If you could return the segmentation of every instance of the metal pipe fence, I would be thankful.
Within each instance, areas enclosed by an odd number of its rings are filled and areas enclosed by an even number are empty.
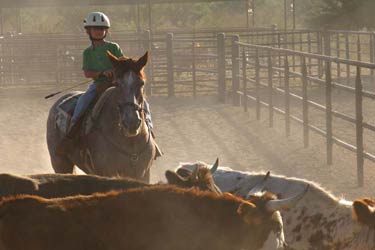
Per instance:
[[[309,145],[309,132],[313,131],[326,138],[326,152],[327,164],[331,164],[333,160],[333,144],[356,153],[357,161],[358,186],[363,186],[364,164],[365,159],[375,163],[375,154],[366,151],[364,140],[364,130],[374,133],[375,125],[364,121],[363,103],[367,100],[374,100],[375,92],[363,90],[362,72],[375,69],[375,64],[360,61],[310,53],[281,48],[244,43],[234,39],[232,46],[234,51],[241,51],[241,53],[234,53],[232,59],[233,63],[233,74],[237,76],[232,79],[233,89],[237,94],[233,104],[242,103],[245,111],[249,109],[247,99],[255,101],[254,109],[257,119],[260,119],[261,107],[267,107],[269,126],[273,126],[275,112],[281,114],[285,117],[285,135],[290,136],[290,121],[295,121],[303,126],[303,139],[305,148]],[[356,71],[354,87],[345,86],[335,81],[332,76],[332,64],[340,64],[344,66],[355,67]],[[335,110],[334,103],[335,91],[344,91],[354,95],[355,111],[353,115]],[[354,134],[355,144],[339,137],[333,127],[333,119],[340,119],[355,126],[355,131],[348,132]],[[310,75],[307,61],[319,60],[324,67],[323,75]],[[310,99],[309,94],[314,92],[314,88],[308,86],[312,81],[320,85],[320,93],[325,94],[321,102]],[[312,114],[312,108],[324,113],[323,124],[316,125],[316,118]],[[296,71],[290,63],[294,58],[298,58],[300,66]],[[301,102],[300,111],[296,113],[296,105],[291,105],[294,99]],[[282,84],[275,86],[274,76],[282,77]],[[275,105],[275,96],[283,97],[284,102]],[[293,83],[295,88],[291,90],[291,75],[300,80]],[[240,81],[244,87],[239,89]],[[264,80],[260,76],[265,76]],[[282,62],[282,64],[277,63],[273,62]]]

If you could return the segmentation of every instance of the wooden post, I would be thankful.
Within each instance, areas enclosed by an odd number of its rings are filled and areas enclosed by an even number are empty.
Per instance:
[[[255,25],[255,0],[252,0],[252,8],[253,12],[252,17],[252,26],[254,29]]]
[[[331,54],[331,39],[330,32],[328,31],[324,31],[324,38],[323,36],[324,42],[324,54],[330,56]]]
[[[233,105],[238,106],[240,105],[240,100],[238,95],[237,92],[239,89],[239,76],[240,72],[239,65],[239,56],[240,58],[239,51],[239,46],[236,42],[240,41],[239,40],[239,36],[235,35],[232,39],[232,95]]]
[[[357,38],[357,60],[360,61],[361,61],[361,43],[360,36],[358,33]]]
[[[369,35],[369,39],[370,55],[370,62],[373,63],[374,63],[374,35],[375,34],[371,33]],[[374,74],[374,69],[371,69],[371,75],[373,78]]]
[[[174,67],[173,48],[173,33],[168,33],[167,36],[166,46],[167,50],[167,70],[168,90],[168,96],[171,97],[175,95],[174,78]]]
[[[293,10],[293,30],[297,29],[296,28],[296,7],[295,0],[292,0]]]
[[[322,54],[323,53],[322,49],[321,32],[319,31],[317,31],[317,52],[318,54]],[[322,61],[321,59],[317,59],[318,61],[318,76],[319,78],[322,77],[323,73],[322,75]]]
[[[295,34],[293,30],[292,35],[292,50],[295,50]],[[293,53],[292,59],[293,67],[293,71],[296,71],[296,63],[295,56]]]
[[[311,35],[309,30],[307,35],[308,43],[308,53],[311,53],[312,49],[311,51]],[[308,61],[309,67],[308,65],[309,71],[309,75],[311,75],[312,65],[311,67],[312,61],[310,56],[308,59]]]
[[[345,47],[346,55],[346,59],[350,59],[350,52],[349,37],[348,33],[345,33]],[[346,69],[347,73],[346,71],[347,82],[351,81],[350,80],[350,65],[348,64],[346,64]]]
[[[337,51],[337,56],[339,59],[341,55],[340,46],[340,34],[341,33],[337,32],[337,39],[336,43]],[[340,79],[341,77],[341,64],[339,63],[337,63],[337,78]]]
[[[270,49],[268,52],[268,90],[269,108],[269,127],[273,127],[273,78],[272,53],[271,55],[272,51]]]
[[[303,55],[301,58],[302,66],[302,70],[301,68],[302,74],[302,103],[303,111],[302,109],[303,117],[303,130],[304,142],[304,146],[305,148],[309,146],[309,130],[308,123],[309,125],[308,114],[308,104],[307,87],[308,81],[307,74],[306,59]]]
[[[286,32],[287,28],[287,0],[284,0],[284,29]]]
[[[358,33],[357,38],[357,60],[360,61],[362,60],[361,49],[361,38]]]
[[[192,73],[193,89],[193,95],[195,99],[196,97],[196,65],[195,48],[196,44],[194,40],[192,43]]]
[[[332,134],[332,89],[331,68],[331,62],[328,60],[326,60],[326,86],[325,84],[326,90],[326,98],[325,96],[326,102],[326,132],[327,160],[327,164],[330,165],[332,164],[332,149],[333,145]]]
[[[277,32],[277,48],[281,48],[281,41],[280,32]],[[282,53],[278,52],[278,64],[280,68],[281,65],[281,54]],[[279,86],[281,86],[281,80],[282,82],[281,78],[282,76],[281,77],[281,72],[278,72],[279,80]],[[272,32],[276,32],[277,26],[275,25],[273,25],[273,29],[274,31]]]
[[[358,186],[362,187],[364,184],[364,171],[363,167],[364,163],[364,159],[363,148],[364,150],[363,141],[363,124],[362,103],[362,91],[361,74],[360,67],[357,67],[356,74],[356,79],[355,88],[356,98],[355,96],[356,102],[356,130],[357,162],[357,172]]]
[[[4,9],[0,8],[0,36],[4,36],[4,23],[3,10]]]
[[[145,69],[147,79],[151,79],[146,83],[146,93],[148,96],[152,96],[152,83],[153,85],[152,66],[153,63],[152,58],[152,53],[153,53],[151,45],[151,38],[150,31],[145,31],[144,34],[143,44],[144,50],[148,51],[149,53],[149,61]]]
[[[223,103],[225,102],[226,96],[226,72],[225,51],[225,34],[220,32],[217,36],[217,42],[218,68],[218,89],[219,101]]]
[[[285,76],[284,81],[285,79],[285,88],[284,86],[285,93],[284,91],[285,97],[285,124],[286,136],[289,137],[290,135],[290,95],[289,76],[289,69],[288,56],[289,55],[285,54],[285,63],[284,61]]]
[[[257,120],[260,120],[260,95],[259,91],[260,79],[260,69],[259,54],[258,49],[256,49],[255,54],[255,87],[256,105],[256,116]]]
[[[247,68],[247,64],[246,57],[245,48],[243,48],[242,55],[242,68],[243,86],[243,101],[244,111],[247,112],[248,110],[247,86],[247,71],[246,73]]]

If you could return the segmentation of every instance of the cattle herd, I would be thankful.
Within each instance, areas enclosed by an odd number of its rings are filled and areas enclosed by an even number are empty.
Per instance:
[[[220,167],[217,160],[212,167],[203,162],[183,163],[173,170],[167,170],[165,174],[167,183],[148,184],[137,180],[121,177],[106,177],[91,175],[53,174],[41,174],[22,176],[0,173],[0,250],[167,250],[232,250],[273,249],[318,250],[375,249],[375,201],[369,198],[360,198],[352,202],[338,199],[315,183],[305,180],[262,173],[243,172],[224,167]]]

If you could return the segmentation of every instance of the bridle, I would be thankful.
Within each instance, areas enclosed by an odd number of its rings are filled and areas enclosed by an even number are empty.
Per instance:
[[[135,111],[142,112],[144,112],[145,111],[143,107],[144,106],[144,102],[143,100],[141,104],[139,104],[132,102],[126,102],[121,104],[121,106],[125,107],[128,106],[133,107]]]

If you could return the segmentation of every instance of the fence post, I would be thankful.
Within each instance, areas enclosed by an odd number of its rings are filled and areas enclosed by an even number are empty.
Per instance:
[[[239,45],[235,42],[239,42],[239,37],[240,36],[236,35],[232,37],[232,93],[233,105],[238,106],[240,105],[239,101],[239,97],[237,93],[239,89],[239,76],[240,72],[239,65],[239,56],[240,58],[239,51]]]
[[[356,75],[355,91],[356,95],[355,99],[356,99],[356,130],[357,162],[357,174],[358,186],[362,187],[364,183],[364,168],[363,170],[364,161],[363,148],[364,150],[363,141],[363,124],[362,103],[362,89],[361,76],[360,67],[357,66]]]
[[[331,68],[331,62],[330,60],[326,60],[326,81],[325,85],[326,89],[326,97],[325,95],[326,103],[326,133],[327,159],[327,164],[331,165],[332,163],[332,148],[333,144],[332,135],[332,89]]]
[[[302,74],[302,92],[303,120],[303,128],[304,142],[304,146],[305,148],[309,146],[309,128],[308,123],[309,125],[308,116],[308,104],[307,87],[308,81],[307,76],[307,72],[306,59],[303,55],[301,58],[302,64],[302,70],[301,68]]]
[[[196,54],[195,56],[196,52],[195,50],[196,44],[194,40],[192,43],[192,73],[193,89],[193,97],[196,98]]]
[[[255,54],[255,88],[256,106],[256,116],[257,120],[260,120],[260,95],[259,91],[260,79],[260,69],[259,54],[258,49],[256,49]]]
[[[285,56],[284,68],[285,80],[285,85],[284,89],[285,99],[285,122],[286,136],[289,137],[290,135],[290,95],[289,76],[289,69],[288,56],[286,53]]]
[[[357,38],[357,60],[360,61],[361,61],[361,43],[360,36],[358,33]]]
[[[242,68],[243,86],[243,101],[244,111],[247,112],[248,110],[247,86],[247,71],[246,73],[247,68],[247,64],[246,57],[245,48],[243,48],[242,57]]]
[[[218,89],[219,101],[223,103],[225,102],[226,94],[226,72],[225,51],[225,35],[224,33],[220,33],[218,34],[217,35],[217,42],[218,68]]]
[[[331,35],[329,31],[325,30],[324,31],[323,37],[324,41],[324,54],[330,56],[331,54]]]
[[[374,63],[374,35],[375,34],[371,33],[369,35],[369,39],[370,55],[370,62],[373,63]],[[371,69],[371,75],[373,78],[374,74],[374,69]]]
[[[173,48],[173,33],[168,33],[167,36],[166,46],[167,52],[167,70],[168,90],[168,96],[171,97],[175,95],[174,80],[174,67]]]
[[[345,33],[345,51],[346,59],[350,59],[350,51],[349,38],[349,34],[347,33]],[[347,82],[349,83],[350,79],[350,65],[348,64],[346,64],[346,69],[347,73],[346,71]]]
[[[317,31],[317,52],[318,54],[322,54],[323,53],[322,48],[322,37],[321,35],[322,31]],[[320,78],[322,75],[322,61],[321,59],[317,59],[318,63],[318,77]]]
[[[268,89],[269,107],[269,127],[273,127],[273,75],[272,56],[272,52],[270,49],[268,52]]]
[[[307,35],[308,43],[308,53],[311,53],[312,49],[311,51],[311,35],[309,30]],[[312,65],[312,61],[310,56],[308,60],[309,75],[311,75]]]
[[[152,63],[152,57],[151,42],[151,38],[150,31],[145,31],[143,37],[144,35],[143,44],[143,49],[149,52],[149,62],[145,69],[146,74],[148,79],[151,79],[151,81],[148,81],[146,85],[146,94],[149,96],[153,95],[152,94],[152,83],[153,85],[152,76],[152,69],[151,71]]]
[[[340,46],[340,34],[341,33],[337,32],[336,48],[337,53],[336,54],[339,59],[341,55]],[[337,77],[341,82],[341,64],[339,63],[337,63]]]

